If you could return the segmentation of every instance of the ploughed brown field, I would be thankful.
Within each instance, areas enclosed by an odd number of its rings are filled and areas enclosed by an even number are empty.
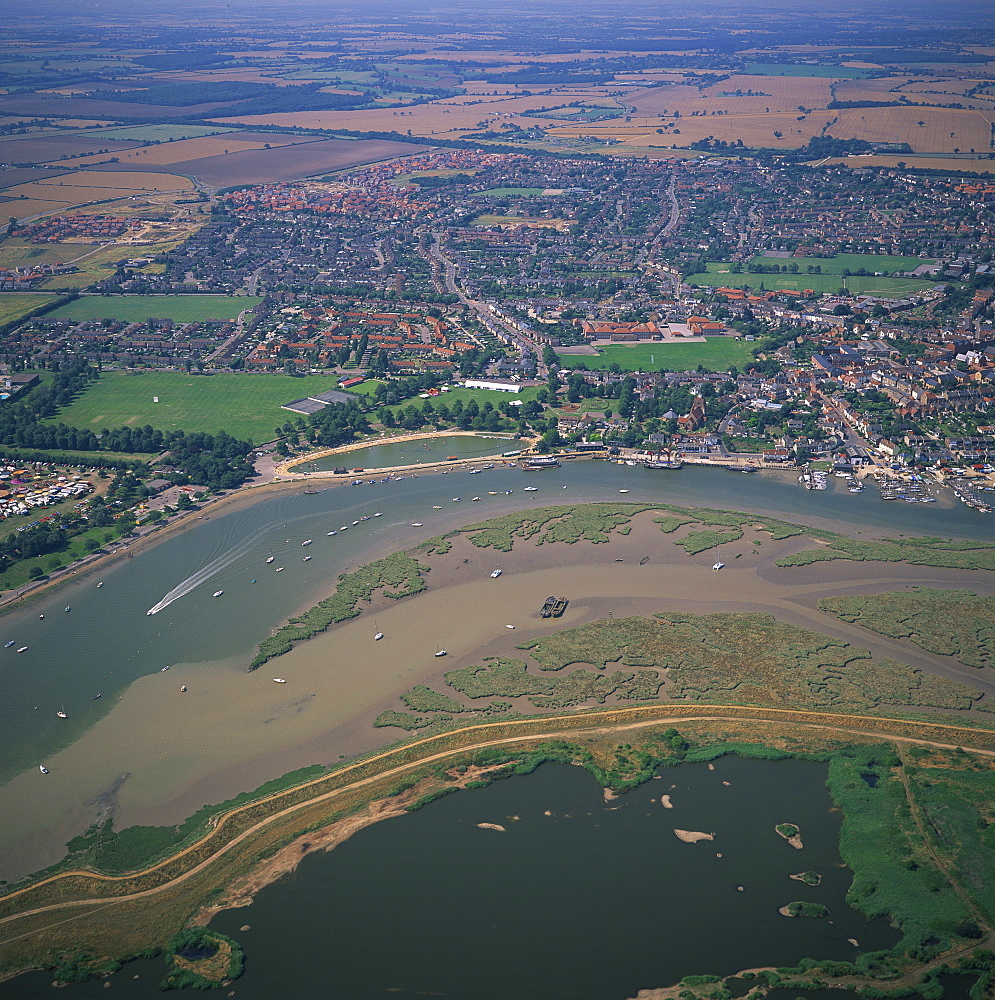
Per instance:
[[[194,175],[207,186],[220,188],[241,184],[266,183],[298,179],[327,171],[332,171],[395,157],[412,155],[427,150],[429,146],[381,140],[348,140],[328,139],[269,149],[257,149],[211,156],[165,165],[143,164],[143,169],[149,173]],[[99,165],[94,171],[111,173],[131,170],[127,163]]]

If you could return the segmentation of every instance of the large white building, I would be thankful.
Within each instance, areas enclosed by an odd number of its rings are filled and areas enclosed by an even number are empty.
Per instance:
[[[478,388],[517,393],[521,390],[522,386],[518,383],[507,380],[491,379],[469,379],[464,382],[464,386],[468,388]]]

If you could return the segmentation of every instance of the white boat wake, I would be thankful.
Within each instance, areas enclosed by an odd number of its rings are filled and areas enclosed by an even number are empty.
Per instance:
[[[240,545],[227,551],[201,569],[193,573],[171,590],[157,603],[147,611],[147,615],[151,616],[166,608],[173,602],[189,593],[248,552],[256,543],[255,537],[244,540]]]

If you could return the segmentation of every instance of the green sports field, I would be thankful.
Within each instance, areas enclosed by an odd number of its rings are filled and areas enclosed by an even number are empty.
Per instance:
[[[259,443],[273,439],[275,428],[298,415],[279,408],[283,404],[337,387],[337,378],[329,376],[307,376],[236,374],[195,375],[167,372],[138,373],[106,372],[74,402],[57,414],[53,420],[96,431],[122,426],[137,427],[149,425],[164,432],[178,430],[215,433],[223,429],[235,437]]]
[[[726,371],[732,364],[740,368],[753,359],[752,351],[756,344],[727,337],[715,337],[699,343],[657,343],[599,348],[599,357],[559,354],[560,365],[569,368],[577,367],[583,362],[589,369],[604,368],[615,362],[624,370],[650,371],[664,369],[673,371],[694,370],[700,365],[710,371]]]
[[[769,274],[731,273],[729,263],[708,262],[708,272],[687,276],[687,283],[694,286],[710,285],[737,288],[749,287],[755,289],[803,291],[809,289],[817,293],[834,293],[842,287],[843,279],[840,274]],[[896,278],[885,276],[847,276],[846,285],[849,292],[856,295],[864,294],[895,298],[900,298],[917,291],[932,287],[933,282],[919,279]]]
[[[130,295],[116,296],[86,295],[52,312],[50,317],[75,320],[108,319],[130,322],[144,322],[150,318],[165,319],[186,323],[210,320],[227,320],[236,318],[242,310],[252,308],[262,300],[258,296],[189,295]]]
[[[936,263],[933,259],[908,256],[868,254],[839,254],[830,258],[802,256],[798,257],[778,258],[761,255],[753,257],[752,262],[766,265],[775,264],[782,265],[794,263],[798,265],[800,270],[804,270],[810,265],[820,267],[823,274],[842,274],[844,270],[856,271],[862,268],[872,273],[879,272],[890,275],[897,271],[910,271],[923,264]]]

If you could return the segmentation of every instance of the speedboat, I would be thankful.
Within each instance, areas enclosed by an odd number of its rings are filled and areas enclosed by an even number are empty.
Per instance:
[[[629,490],[627,489],[619,489],[619,493],[621,494],[625,494],[629,492]]]
[[[327,536],[333,536],[337,534],[337,532],[333,530],[327,533]]]
[[[170,669],[170,665],[166,665],[161,668],[161,672],[164,672],[169,670]]]
[[[423,526],[423,522],[413,522],[412,521],[411,526]]]
[[[14,640],[10,640],[5,644],[5,648],[8,648],[14,645]]]
[[[312,539],[308,539],[301,543],[303,548],[304,545],[305,546],[312,544]]]
[[[443,657],[447,655],[447,649],[441,648],[435,652],[434,657]]]
[[[511,624],[506,624],[506,629],[512,630],[516,627],[515,626]]]
[[[341,526],[339,530],[342,531],[348,530],[348,526],[346,525],[342,526]]]
[[[276,683],[281,684],[285,684],[286,682],[287,681],[283,678],[279,677],[274,677],[273,680]]]
[[[23,646],[17,649],[17,653],[22,653],[28,649],[28,646]]]
[[[374,637],[375,641],[379,641],[380,640],[384,637],[384,633],[380,632],[376,632]]]
[[[71,606],[66,606],[65,611],[66,612],[70,612],[71,610]]]
[[[219,590],[219,591],[214,592],[213,597],[218,597],[222,595],[223,594],[223,590]]]
[[[481,500],[481,497],[478,496],[471,498],[473,503]]]
[[[98,700],[102,697],[102,693],[98,692],[93,696],[91,700]]]
[[[309,561],[312,557],[310,555],[303,557],[303,561]]]
[[[502,569],[496,569],[490,574],[491,578],[498,578],[502,573]]]
[[[102,587],[103,586],[103,582],[101,581],[102,582],[98,582],[96,586],[97,586],[98,589]]]
[[[275,571],[275,572],[279,572],[283,571],[284,568],[282,567],[278,567]]]
[[[266,564],[269,564],[273,562],[275,558],[274,556],[270,556],[265,560]]]
[[[44,619],[44,614],[39,614],[39,619]]]
[[[57,713],[56,713],[59,718],[63,719],[67,719],[68,717],[63,705]]]
[[[538,488],[534,486],[528,486],[523,488],[524,491],[537,491]]]
[[[442,505],[433,505],[433,508],[431,509],[444,509],[440,506]]]
[[[45,766],[40,764],[39,769],[42,774],[47,774],[49,773],[49,769]]]
[[[381,512],[377,512],[372,516],[376,517],[380,517],[383,516],[383,513]]]
[[[355,526],[359,524],[360,523],[359,520],[354,520],[352,523],[353,526]]]
[[[713,571],[718,571],[724,568],[724,563],[720,561],[715,563],[712,567]]]
[[[461,498],[459,497],[455,497],[451,499],[453,499],[453,502],[460,502],[461,500]]]

